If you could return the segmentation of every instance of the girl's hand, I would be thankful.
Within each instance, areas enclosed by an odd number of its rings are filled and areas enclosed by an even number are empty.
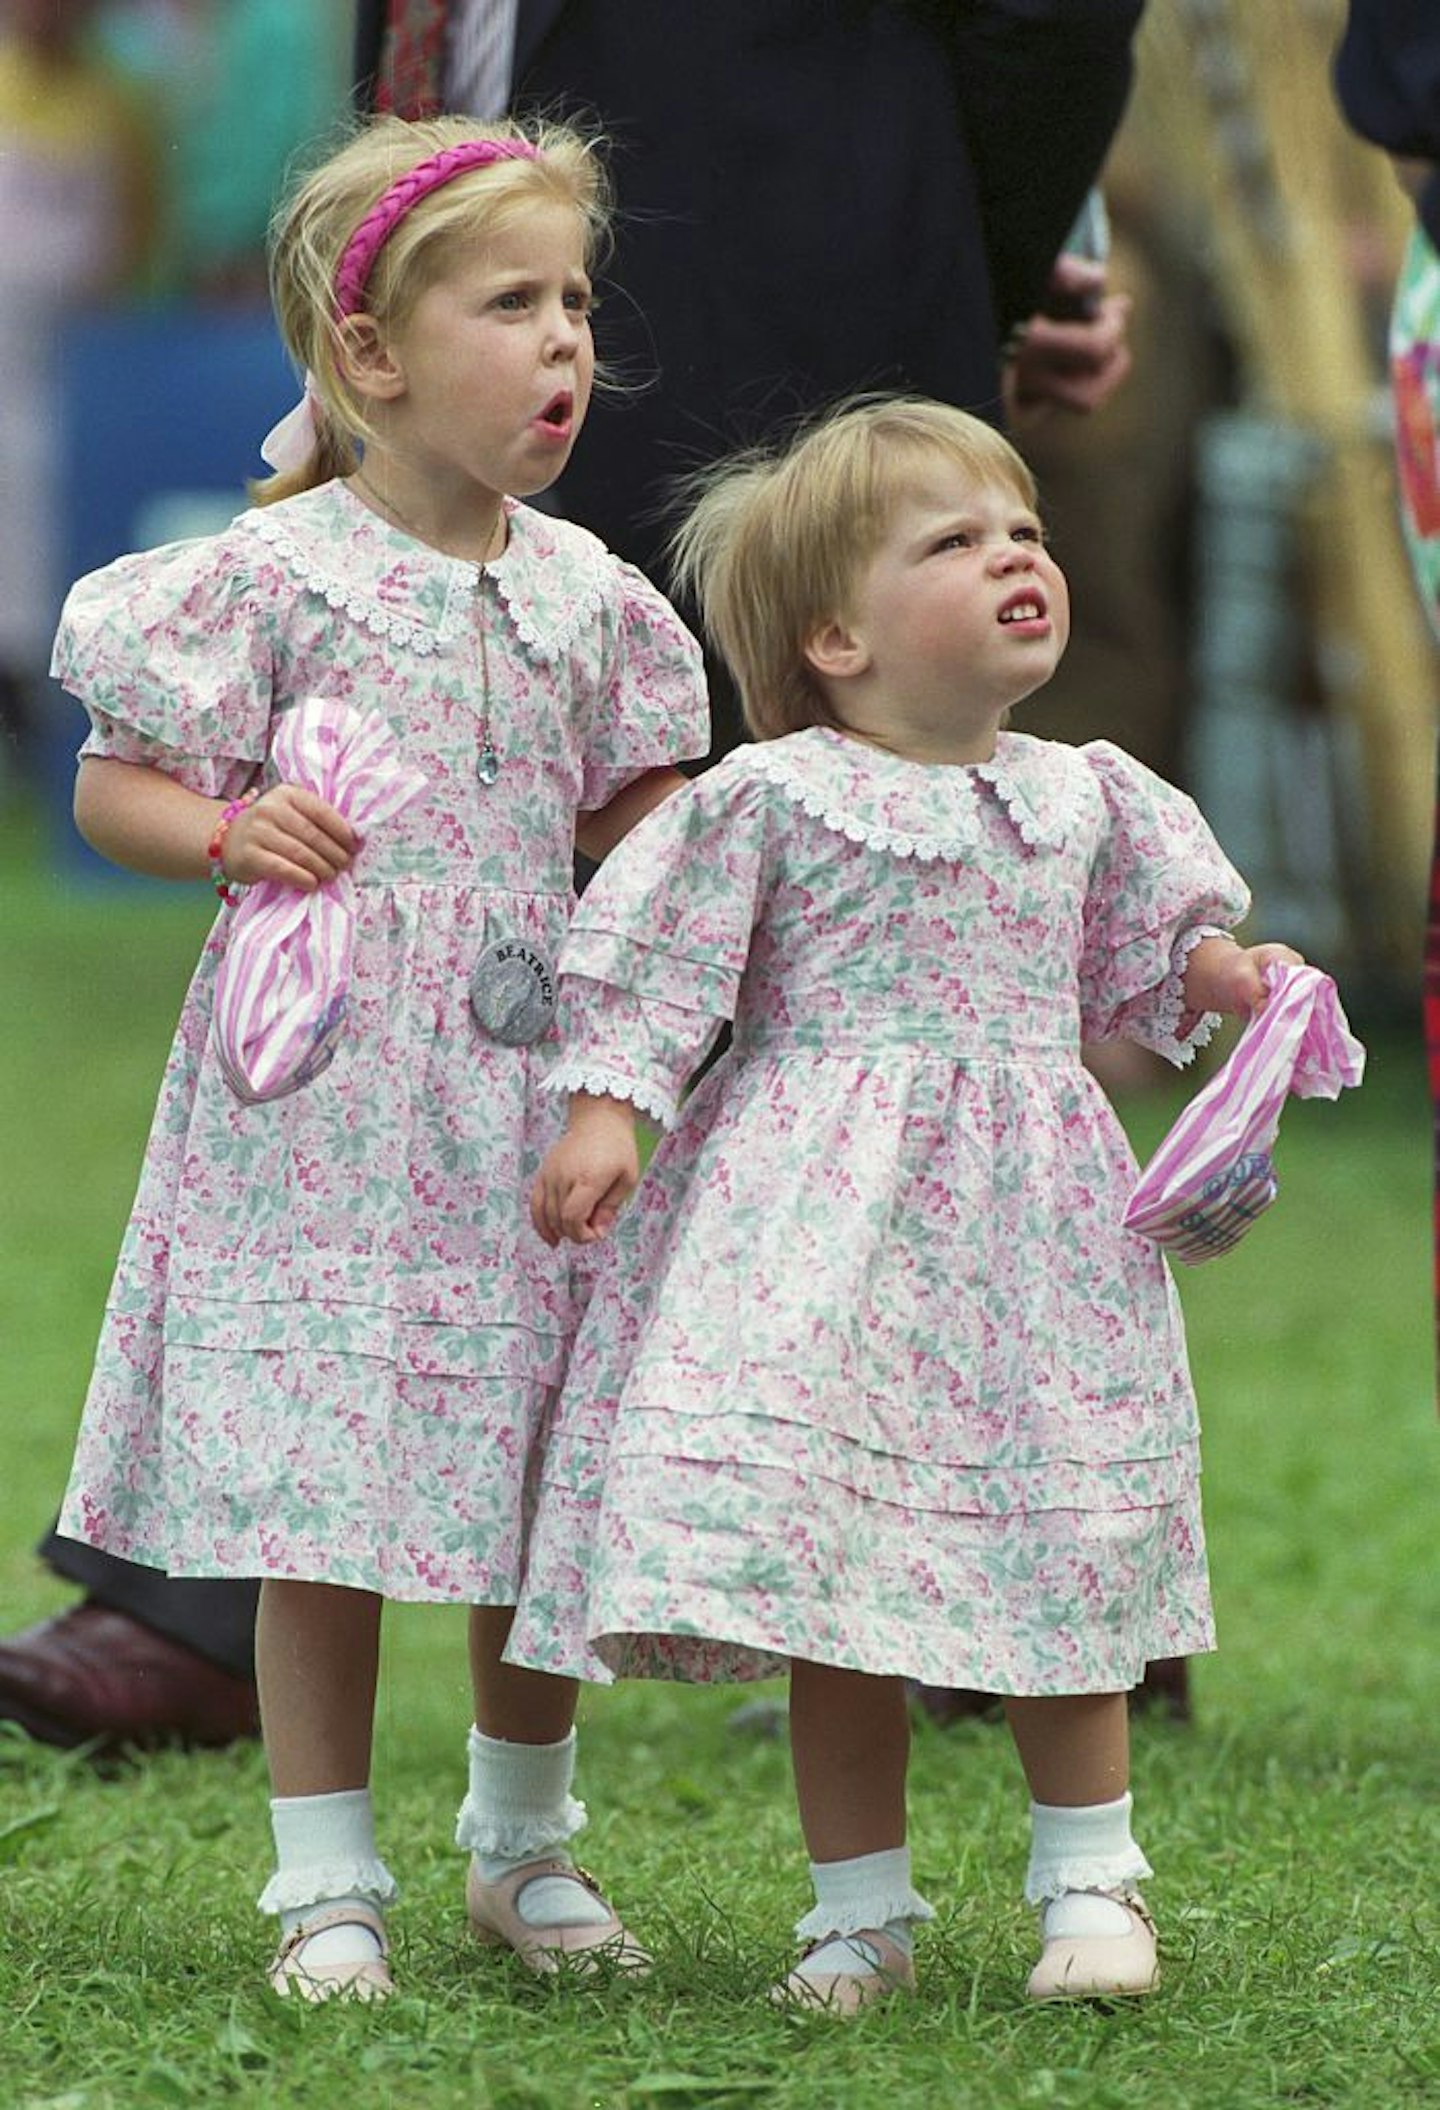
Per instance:
[[[1185,975],[1185,1000],[1187,1012],[1198,1015],[1209,1011],[1245,1016],[1261,1008],[1269,995],[1264,973],[1269,964],[1304,965],[1303,956],[1285,944],[1268,943],[1246,948],[1228,939],[1207,938],[1197,945],[1190,956]]]
[[[639,1180],[639,1159],[634,1130],[634,1110],[624,1101],[579,1094],[572,1099],[568,1131],[548,1153],[532,1188],[530,1204],[533,1227],[548,1246],[555,1247],[563,1238],[585,1246],[606,1236]]]
[[[221,847],[221,865],[226,877],[240,886],[267,880],[305,892],[317,891],[350,866],[360,842],[348,821],[321,797],[297,786],[283,783],[269,789],[230,824]]]

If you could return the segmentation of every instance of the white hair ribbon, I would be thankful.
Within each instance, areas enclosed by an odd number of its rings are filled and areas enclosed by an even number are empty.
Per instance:
[[[317,400],[312,374],[306,372],[303,396],[299,402],[274,425],[260,443],[260,455],[269,467],[279,473],[293,473],[305,468],[319,442],[315,412]]]

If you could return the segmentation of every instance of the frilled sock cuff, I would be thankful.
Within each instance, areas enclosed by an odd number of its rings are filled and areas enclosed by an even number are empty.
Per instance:
[[[840,1861],[809,1864],[817,1904],[796,1925],[796,1937],[802,1942],[815,1942],[830,1934],[851,1935],[866,1929],[883,1929],[888,1923],[933,1921],[934,1909],[911,1885],[909,1848],[903,1847]]]
[[[399,1889],[376,1849],[371,1801],[368,1789],[305,1797],[273,1798],[270,1809],[278,1866],[258,1899],[258,1909],[269,1914],[298,1911],[339,1898],[360,1897],[382,1908],[396,1898]]]
[[[565,1739],[550,1745],[527,1745],[489,1738],[473,1727],[468,1737],[469,1787],[457,1818],[455,1845],[472,1853],[518,1860],[535,1858],[560,1849],[586,1825],[586,1807],[568,1793],[574,1773],[576,1742],[573,1730]]]
[[[1031,1846],[1024,1893],[1029,1904],[1040,1905],[1071,1891],[1125,1891],[1154,1872],[1131,1834],[1132,1797],[1128,1794],[1109,1803],[1073,1807],[1031,1804]]]

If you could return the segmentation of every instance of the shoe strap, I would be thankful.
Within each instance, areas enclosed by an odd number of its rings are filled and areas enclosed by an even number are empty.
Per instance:
[[[322,1910],[297,1924],[282,1940],[275,1960],[278,1967],[295,1958],[300,1948],[312,1937],[338,1927],[353,1926],[371,1933],[379,1943],[379,1961],[388,1960],[389,1946],[385,1926],[378,1914],[357,1906],[338,1906]]]
[[[795,1967],[797,1972],[802,1972],[806,1963],[821,1950],[834,1941],[852,1944],[863,1942],[876,1952],[879,1962],[874,1966],[864,1965],[865,1970],[889,1976],[910,1961],[897,1944],[879,1928],[861,1928],[842,1933],[838,1930],[831,1930],[807,1946]],[[857,1957],[857,1964],[864,1961]]]
[[[614,1913],[597,1879],[581,1866],[567,1860],[547,1857],[523,1863],[500,1880],[494,1888],[508,1890],[510,1904],[518,1909],[518,1898],[531,1882],[543,1879],[574,1880]]]

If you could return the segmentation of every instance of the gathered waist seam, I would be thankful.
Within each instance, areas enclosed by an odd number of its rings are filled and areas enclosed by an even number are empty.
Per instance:
[[[737,1030],[733,1038],[733,1055],[741,1060],[756,1056],[802,1056],[853,1057],[876,1061],[888,1054],[915,1054],[966,1066],[1015,1066],[1066,1067],[1080,1063],[1079,1040],[1006,1047],[968,1045],[952,1037],[925,1034],[855,1035],[768,1033],[755,1034]]]

